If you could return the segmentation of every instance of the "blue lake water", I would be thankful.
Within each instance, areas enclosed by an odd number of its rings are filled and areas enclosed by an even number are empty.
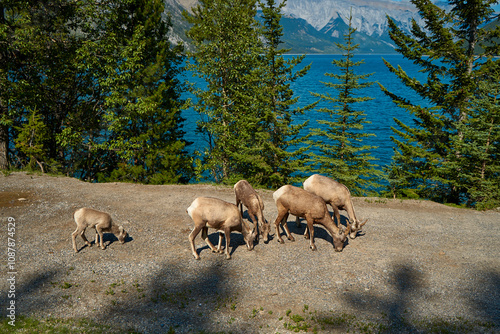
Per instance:
[[[383,61],[384,59],[396,67],[400,65],[405,72],[411,77],[423,80],[425,76],[418,72],[420,68],[398,54],[391,55],[355,55],[353,61],[365,61],[359,66],[355,67],[355,74],[373,74],[364,81],[375,82],[371,87],[355,92],[360,96],[368,96],[374,98],[373,100],[357,104],[357,108],[365,112],[367,121],[372,122],[364,125],[364,132],[376,135],[368,138],[362,143],[378,147],[371,151],[371,155],[377,159],[376,163],[381,166],[389,165],[393,154],[393,143],[390,139],[394,134],[390,128],[396,125],[394,118],[401,120],[406,124],[411,124],[412,116],[404,109],[397,107],[381,90],[377,82],[379,82],[391,92],[406,97],[416,104],[425,104],[420,97],[402,84],[395,74],[390,73]],[[291,86],[295,95],[299,97],[296,107],[301,107],[312,103],[318,99],[312,96],[310,92],[321,93],[329,93],[334,97],[337,93],[328,89],[322,82],[333,80],[324,73],[338,73],[338,68],[332,64],[332,59],[341,59],[342,55],[307,55],[300,66],[312,65],[310,71]],[[182,114],[186,119],[184,128],[187,140],[195,143],[187,150],[191,152],[206,147],[206,143],[202,135],[194,132],[199,115],[192,110],[185,110]],[[316,108],[296,117],[297,122],[309,120],[309,128],[316,128],[321,126],[315,121],[328,115],[316,111],[323,106],[333,109],[331,103],[319,104]]]

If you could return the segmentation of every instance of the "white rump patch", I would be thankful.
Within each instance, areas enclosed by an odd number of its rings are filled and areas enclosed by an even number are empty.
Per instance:
[[[273,198],[275,202],[276,202],[278,198],[282,196],[285,191],[285,187],[287,186],[282,186],[282,187],[278,189],[278,190],[273,193]]]
[[[187,208],[187,212],[190,217],[193,218],[192,215],[195,209],[198,208],[199,204],[198,198],[194,200],[191,205]]]

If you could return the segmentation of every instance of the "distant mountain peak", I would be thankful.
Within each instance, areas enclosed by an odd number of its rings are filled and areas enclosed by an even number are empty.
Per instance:
[[[352,25],[358,32],[367,34],[369,36],[381,36],[388,30],[387,19],[387,15],[394,18],[398,21],[405,25],[404,29],[408,30],[410,26],[412,17],[419,21],[419,17],[417,11],[413,4],[405,1],[378,1],[356,0],[347,1],[343,0],[287,0],[286,6],[283,10],[283,12],[297,18],[301,18],[305,20],[317,30],[322,31],[327,26],[340,17],[347,25],[349,16],[352,10]]]
[[[343,37],[348,31],[349,16],[352,11],[352,27],[356,29],[356,37],[360,53],[395,53],[393,43],[388,34],[387,16],[391,17],[403,31],[409,32],[413,18],[421,25],[422,20],[413,4],[408,1],[374,0],[287,0],[286,5],[283,9],[283,18],[282,18],[284,47],[291,49],[290,53],[340,53],[336,43],[344,43]],[[178,38],[184,40],[186,47],[190,48],[189,42],[185,36],[184,31],[189,28],[180,15],[182,8],[191,13],[191,8],[199,2],[195,0],[164,0],[168,11],[171,11],[174,32]]]

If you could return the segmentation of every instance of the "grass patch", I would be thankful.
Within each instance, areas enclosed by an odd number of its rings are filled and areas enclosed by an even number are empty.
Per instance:
[[[99,324],[88,319],[58,319],[52,318],[42,319],[38,319],[31,317],[18,316],[15,320],[15,327],[9,324],[10,319],[6,319],[0,322],[0,333],[34,333],[57,334],[76,333],[87,334],[123,333],[139,333],[130,329],[116,328],[107,325]]]

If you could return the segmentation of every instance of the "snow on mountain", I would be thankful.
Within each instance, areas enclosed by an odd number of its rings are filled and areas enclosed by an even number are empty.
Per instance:
[[[325,31],[325,27],[334,22],[339,18],[347,24],[350,13],[352,10],[352,25],[358,31],[374,37],[381,36],[387,31],[387,21],[386,16],[388,15],[398,21],[404,30],[408,30],[411,24],[411,19],[414,18],[418,21],[420,18],[415,8],[411,3],[404,1],[379,1],[357,0],[345,1],[347,0],[288,0],[286,6],[283,10],[284,14],[293,17],[304,19],[318,31]],[[333,37],[337,37],[338,31],[330,31]]]

